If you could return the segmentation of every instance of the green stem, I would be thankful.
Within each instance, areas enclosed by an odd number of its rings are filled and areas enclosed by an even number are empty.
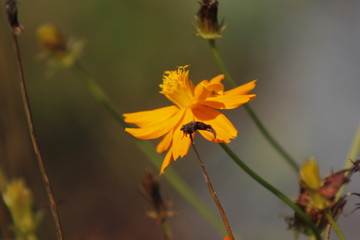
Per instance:
[[[224,228],[220,220],[216,216],[200,199],[197,195],[171,167],[168,167],[164,176],[167,180],[180,194],[222,235],[226,233]],[[103,90],[100,87],[89,75],[82,66],[81,64],[77,63],[72,69],[77,76],[85,83],[88,90],[93,97],[100,103],[104,106],[104,107],[121,126],[126,127],[129,125],[123,121],[122,115],[115,107],[114,105]],[[150,142],[137,139],[133,138],[136,144],[149,159],[154,166],[158,169],[160,169],[162,164],[163,159],[161,157],[155,150],[153,146]]]
[[[312,235],[310,235],[309,238],[309,240],[316,240],[316,236]]]
[[[350,149],[346,160],[345,169],[347,169],[351,167],[352,165],[352,161],[355,161],[357,157],[360,150],[360,122],[358,126],[353,140],[352,145]]]
[[[171,230],[169,226],[167,221],[165,220],[161,221],[161,227],[164,235],[164,239],[167,240],[171,240],[173,239]]]
[[[295,211],[298,216],[310,227],[314,234],[317,240],[321,240],[321,237],[317,229],[307,215],[290,199],[284,194],[258,175],[243,162],[226,144],[222,143],[220,143],[220,145],[229,156],[234,160],[236,164],[240,167],[251,177],[261,185],[264,187],[276,196],[282,201]]]
[[[345,163],[344,168],[344,169],[348,169],[352,167],[353,161],[355,161],[358,154],[360,150],[360,124],[359,124],[356,132],[351,146]],[[343,185],[338,192],[336,196],[336,199],[339,199],[342,195],[343,192],[345,188],[345,185]]]
[[[337,235],[340,240],[346,240],[340,228],[337,224],[335,220],[329,211],[326,211],[325,214],[328,221],[331,225],[333,229]]]
[[[292,168],[296,173],[298,173],[299,167],[295,160],[286,152],[283,148],[274,138],[266,128],[248,102],[244,106],[245,109],[248,113],[252,119],[259,130],[270,144],[284,159]],[[214,56],[215,59],[220,69],[224,74],[225,75],[225,79],[227,80],[231,87],[236,87],[236,83],[235,82],[228,71],[222,59],[216,46],[215,40],[211,39],[213,40],[209,40],[210,47]]]
[[[116,108],[105,92],[101,89],[97,83],[92,79],[79,62],[77,62],[72,69],[83,82],[85,83],[88,90],[95,99],[104,106],[104,107],[111,115],[114,119],[124,127],[128,127],[129,126],[125,123],[121,114]]]

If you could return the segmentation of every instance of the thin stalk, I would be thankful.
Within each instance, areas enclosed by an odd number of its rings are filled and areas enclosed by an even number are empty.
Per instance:
[[[164,235],[164,239],[167,240],[171,240],[173,239],[171,230],[169,226],[167,221],[165,220],[161,221],[161,227]]]
[[[348,153],[347,158],[345,162],[344,169],[348,169],[351,168],[353,161],[355,161],[357,157],[360,150],[360,124],[359,124],[356,131],[353,141]],[[336,199],[339,199],[342,195],[343,192],[345,188],[345,185],[343,185],[338,192],[336,196]]]
[[[41,153],[40,148],[38,144],[36,130],[33,121],[30,104],[26,88],[25,80],[20,50],[16,34],[12,32],[12,40],[16,58],[19,76],[21,94],[28,126],[29,133],[31,140],[34,152],[37,160],[39,169],[45,186],[49,201],[53,220],[55,224],[57,239],[59,240],[63,240],[63,233],[60,220],[59,213],[55,197],[53,192],[52,187],[47,171],[44,160]]]
[[[340,228],[337,224],[335,220],[329,211],[327,211],[326,210],[325,215],[328,221],[331,225],[333,229],[337,235],[340,240],[346,240]]]
[[[172,167],[168,167],[164,176],[167,180],[178,192],[182,196],[221,234],[224,234],[225,232],[221,222],[216,216],[200,199],[195,192],[194,193],[191,189],[177,173]],[[94,79],[90,77],[81,64],[77,63],[72,69],[77,76],[84,82],[88,90],[95,100],[102,104],[107,111],[122,127],[126,127],[129,125],[123,121],[122,115],[115,107],[107,95],[95,81]],[[133,138],[135,143],[140,150],[145,154],[154,166],[158,169],[160,169],[162,164],[163,159],[161,157],[155,150],[153,145],[150,142],[134,138]]]
[[[214,189],[212,184],[205,167],[203,160],[202,160],[193,140],[191,133],[190,135],[191,143],[193,148],[195,152],[204,177],[206,183],[213,199],[215,203],[222,218],[226,230],[227,232],[227,236],[231,239],[229,240],[234,240],[234,238],[228,219],[224,210],[220,202]]]
[[[344,167],[346,169],[350,168],[352,165],[352,161],[355,161],[357,157],[360,150],[360,124],[359,124],[356,131],[354,138],[352,142],[352,144],[349,150],[348,157],[347,155],[346,163]]]
[[[259,130],[272,147],[277,151],[290,166],[296,173],[298,173],[299,167],[295,160],[287,153],[284,149],[275,139],[270,133],[261,121],[260,119],[252,108],[249,103],[247,103],[243,105],[243,106],[250,116]],[[213,40],[209,40],[210,47],[214,56],[215,59],[220,69],[224,74],[225,75],[225,79],[227,80],[231,87],[236,87],[236,83],[235,82],[228,71],[222,59],[216,46],[215,40],[211,39]]]
[[[316,240],[317,239],[316,236],[312,235],[310,235],[309,238],[309,240]]]
[[[15,238],[14,235],[13,231],[11,231],[11,227],[10,229],[11,223],[10,217],[8,211],[3,201],[3,199],[0,199],[0,227],[1,239],[6,240],[10,240]]]
[[[314,239],[320,240],[322,239],[318,231],[318,230],[308,216],[290,199],[284,194],[265,180],[258,175],[241,160],[226,144],[222,143],[220,143],[220,145],[224,150],[234,161],[237,165],[241,168],[252,178],[272,193],[291,208],[295,211],[298,216],[310,227],[313,232],[313,233],[316,238]]]
[[[325,230],[324,229],[323,238],[324,240],[328,240],[330,239],[331,225],[332,224],[328,223]]]

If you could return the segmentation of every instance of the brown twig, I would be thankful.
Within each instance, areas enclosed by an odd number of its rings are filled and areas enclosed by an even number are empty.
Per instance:
[[[151,171],[147,170],[144,173],[142,180],[142,186],[141,191],[145,198],[152,204],[153,210],[146,213],[148,216],[156,220],[157,223],[160,224],[165,240],[171,240],[173,239],[171,230],[168,224],[167,219],[173,215],[173,211],[168,210],[167,204],[163,200],[160,191],[160,184],[159,179],[154,177]]]
[[[17,62],[19,77],[21,94],[26,116],[28,127],[29,133],[34,151],[45,187],[49,200],[52,216],[55,224],[57,237],[58,240],[63,240],[63,235],[57,204],[55,198],[48,175],[42,155],[37,141],[37,137],[32,117],[31,110],[26,88],[24,74],[20,52],[19,46],[16,33],[13,30],[12,35],[12,40]]]
[[[189,134],[192,146],[195,152],[204,177],[206,183],[213,199],[216,205],[221,216],[226,229],[226,231],[230,240],[234,240],[234,237],[228,220],[225,212],[219,200],[211,182],[206,170],[204,163],[201,158],[199,153],[196,148],[193,139],[192,134]]]
[[[14,235],[9,226],[11,226],[11,222],[8,210],[5,205],[2,198],[1,200],[0,198],[0,230],[2,238],[0,239],[7,240],[14,239]]]

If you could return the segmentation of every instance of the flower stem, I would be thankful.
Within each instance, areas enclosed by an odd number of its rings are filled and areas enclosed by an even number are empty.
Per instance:
[[[172,237],[172,233],[167,221],[165,220],[161,221],[161,227],[164,235],[164,239],[166,240],[170,240],[174,239]]]
[[[318,231],[318,230],[310,219],[297,205],[284,194],[258,175],[243,162],[226,144],[222,143],[220,143],[220,145],[229,156],[234,160],[236,164],[240,167],[251,177],[261,185],[264,187],[272,193],[296,212],[297,215],[310,227],[313,232],[313,233],[317,240],[321,240],[321,237]]]
[[[221,234],[225,234],[223,227],[221,223],[214,213],[208,208],[192,190],[189,186],[177,173],[177,172],[170,167],[168,167],[166,172],[164,176],[167,180],[184,198]],[[129,125],[123,121],[122,115],[115,107],[114,105],[106,94],[96,82],[91,78],[87,72],[79,62],[73,66],[72,70],[85,84],[88,90],[95,100],[102,104],[107,111],[121,126],[126,127]],[[158,169],[160,169],[162,164],[162,159],[160,155],[155,151],[154,146],[150,142],[134,138],[133,138],[135,143],[140,150],[145,154],[154,166]]]
[[[195,152],[204,177],[206,183],[213,199],[215,203],[222,218],[227,234],[227,236],[231,239],[229,240],[234,240],[234,237],[228,220],[225,212],[220,202],[214,189],[210,179],[207,173],[204,163],[201,158],[199,152],[198,152],[194,142],[191,134],[189,134],[192,146]]]
[[[360,124],[359,124],[356,131],[352,144],[351,148],[350,149],[346,160],[345,169],[347,169],[351,167],[352,165],[352,161],[355,161],[357,157],[360,150]]]
[[[356,131],[355,135],[346,160],[345,162],[344,169],[348,169],[352,167],[353,161],[355,161],[360,150],[360,124],[359,124]],[[339,199],[342,195],[343,192],[345,188],[345,185],[342,185],[336,196],[336,199]]]
[[[18,43],[17,36],[13,31],[12,36],[12,40],[16,57],[17,64],[19,76],[20,88],[24,108],[28,126],[28,129],[32,144],[35,155],[37,160],[39,169],[45,186],[49,201],[52,215],[56,230],[57,239],[62,240],[64,239],[57,205],[45,164],[45,162],[43,158],[38,144],[36,131],[32,116],[30,104],[26,88],[25,79],[20,51],[19,45]]]
[[[298,172],[299,168],[298,164],[296,162],[283,148],[274,138],[266,128],[248,102],[244,106],[245,109],[248,113],[261,133],[262,133],[265,138],[270,144],[284,159],[291,167],[296,173]],[[216,46],[215,40],[213,40],[215,39],[209,40],[210,47],[214,56],[215,59],[220,69],[224,74],[226,79],[231,86],[232,87],[236,87],[236,83],[235,82],[228,71],[222,59]]]
[[[310,235],[309,238],[309,240],[316,240],[316,236],[312,235]]]
[[[340,240],[346,240],[340,228],[337,224],[331,213],[328,210],[327,212],[326,210],[325,215],[328,221],[331,225],[337,235]]]

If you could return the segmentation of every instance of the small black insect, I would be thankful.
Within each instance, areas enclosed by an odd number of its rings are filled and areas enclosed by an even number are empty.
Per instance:
[[[187,135],[189,134],[191,138],[191,136],[195,131],[200,130],[205,130],[210,132],[213,133],[215,139],[216,137],[216,132],[212,127],[211,125],[208,125],[204,123],[195,121],[192,121],[182,126],[180,130],[182,130],[186,136]]]

